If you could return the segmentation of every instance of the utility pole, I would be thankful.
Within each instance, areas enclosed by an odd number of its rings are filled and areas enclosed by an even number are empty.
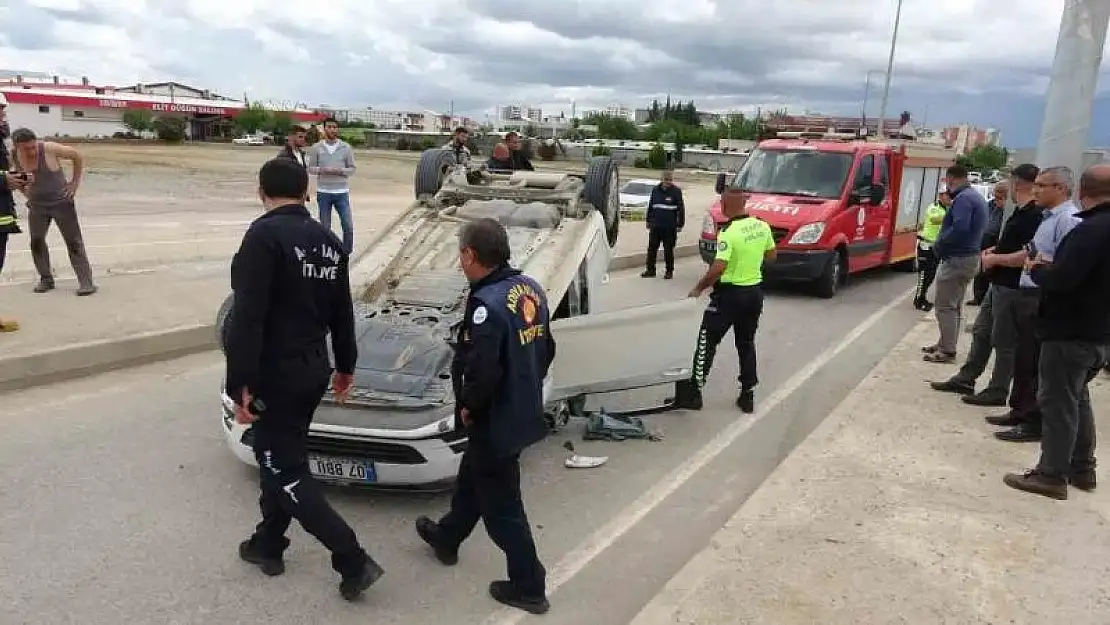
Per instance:
[[[880,140],[885,138],[884,128],[894,61],[903,0],[898,0],[891,41],[883,93],[877,127]]]
[[[1050,82],[1046,94],[1045,111],[1035,159],[1037,166],[1068,166],[1078,177],[1083,167],[1083,157],[1087,144],[1097,83],[1110,17],[1110,0],[1067,0],[1062,16]]]

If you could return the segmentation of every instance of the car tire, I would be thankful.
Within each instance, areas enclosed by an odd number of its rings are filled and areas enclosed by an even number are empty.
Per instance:
[[[451,151],[437,148],[426,150],[422,153],[414,175],[414,192],[417,200],[426,195],[435,195],[441,188],[447,173],[456,163],[455,155]]]
[[[619,167],[611,156],[595,156],[590,159],[585,176],[584,199],[600,212],[605,222],[606,234],[610,247],[615,246],[618,238],[621,218],[620,213],[620,194]]]
[[[233,313],[234,298],[234,294],[230,294],[225,300],[218,310],[215,323],[216,337],[217,342],[222,352],[226,355],[228,342],[228,334],[230,327],[230,320]]]
[[[818,297],[825,299],[830,299],[834,297],[845,280],[846,274],[846,256],[843,249],[838,248],[829,259],[821,275],[814,283],[814,289]]]

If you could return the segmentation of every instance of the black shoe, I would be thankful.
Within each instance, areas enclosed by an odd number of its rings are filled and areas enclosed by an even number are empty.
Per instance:
[[[989,416],[985,417],[985,421],[991,425],[1001,427],[1018,427],[1025,423],[1026,420],[1021,416],[1011,411],[1003,415]]]
[[[750,390],[744,390],[740,392],[736,402],[737,407],[743,412],[749,414],[754,413],[754,391]]]
[[[681,380],[675,383],[675,396],[665,401],[670,404],[676,409],[689,410],[701,410],[703,406],[703,400],[701,392],[697,387],[693,380]]]
[[[1097,480],[1095,472],[1092,468],[1091,470],[1075,471],[1069,476],[1068,481],[1074,487],[1087,492],[1091,492],[1095,490],[1097,485]]]
[[[1067,481],[1062,478],[1043,474],[1034,469],[1022,474],[1012,473],[1005,475],[1003,480],[1005,484],[1015,489],[1048,497],[1059,500],[1064,500],[1068,499]]]
[[[1041,440],[1043,434],[1038,430],[1023,424],[1008,430],[1001,431],[995,433],[995,437],[1002,441],[1013,442],[1037,442]]]
[[[913,303],[913,307],[917,310],[925,312],[931,311],[934,305],[926,300],[915,300]]]
[[[673,270],[669,270],[667,271],[666,271],[663,278],[666,280],[670,280],[674,278]]]
[[[79,287],[76,292],[76,296],[89,296],[94,294],[98,292],[98,288],[94,285]]]
[[[934,308],[934,304],[930,303],[931,302],[926,302],[921,310],[924,312],[931,312]]]
[[[971,405],[980,406],[1001,407],[1006,405],[1007,399],[1006,394],[985,390],[979,393],[966,395],[961,398],[963,402]]]
[[[367,558],[366,562],[361,572],[355,576],[343,578],[340,583],[339,588],[340,593],[343,598],[348,601],[353,601],[360,597],[362,593],[375,583],[384,574],[384,570],[372,558]]]
[[[953,378],[949,378],[951,379],[939,382],[930,382],[930,385],[933,390],[950,393],[965,395],[975,394],[974,384],[960,381]]]
[[[258,567],[266,576],[277,576],[282,575],[285,571],[285,566],[282,558],[278,557],[276,558],[263,556],[254,550],[250,540],[246,540],[239,544],[239,555],[242,560]]]
[[[451,548],[444,544],[438,524],[427,516],[420,516],[415,523],[417,533],[422,540],[431,547],[437,560],[442,564],[446,566],[452,566],[458,563],[458,554],[457,549]]]
[[[646,270],[639,275],[643,278],[653,278],[657,275],[655,271],[653,270]]]
[[[51,291],[55,289],[55,283],[51,280],[40,279],[40,280],[33,289],[33,292],[38,294],[45,293]]]
[[[541,615],[547,613],[550,608],[550,603],[544,595],[534,596],[523,595],[510,581],[494,581],[489,584],[489,594],[493,599],[502,604],[523,610],[532,614]]]

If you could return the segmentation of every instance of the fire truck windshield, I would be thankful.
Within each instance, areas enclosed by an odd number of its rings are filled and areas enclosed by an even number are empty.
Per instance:
[[[853,155],[849,153],[823,152],[815,150],[766,150],[758,148],[752,150],[748,158],[731,185],[753,193],[758,193],[827,198],[836,198],[840,197],[853,161]]]

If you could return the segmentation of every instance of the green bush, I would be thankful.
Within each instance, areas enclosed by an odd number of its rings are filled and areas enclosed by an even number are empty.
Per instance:
[[[593,148],[592,153],[591,151],[592,156],[611,156],[613,152],[612,153],[612,149],[607,146],[603,145],[598,145]]]
[[[399,137],[396,143],[396,149],[400,151],[404,151],[409,149],[409,141],[406,137],[402,136],[403,137]]]
[[[664,169],[666,166],[667,155],[664,146],[658,142],[653,145],[648,154],[647,158],[650,168],[655,169]]]
[[[437,143],[433,138],[425,137],[420,143],[420,147],[421,151],[431,149],[437,147]]]
[[[165,116],[155,119],[152,125],[158,139],[168,143],[179,143],[185,140],[186,136],[187,122],[183,117],[171,116]]]
[[[643,157],[638,157],[634,159],[634,167],[642,169],[650,169],[651,166],[647,158]]]

